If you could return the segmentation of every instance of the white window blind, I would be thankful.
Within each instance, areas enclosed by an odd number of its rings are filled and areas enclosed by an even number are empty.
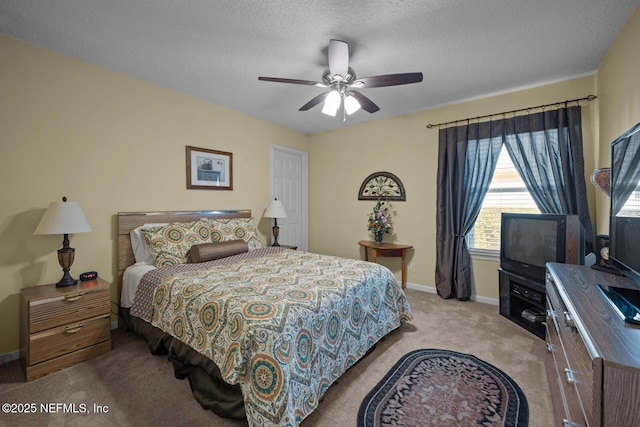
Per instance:
[[[478,219],[467,239],[470,250],[499,251],[500,244],[501,212],[541,213],[536,205],[511,160],[505,147],[502,148],[493,178],[486,195]]]
[[[640,217],[640,186],[635,188],[635,189],[626,201],[620,211],[618,215],[620,216],[635,217]]]

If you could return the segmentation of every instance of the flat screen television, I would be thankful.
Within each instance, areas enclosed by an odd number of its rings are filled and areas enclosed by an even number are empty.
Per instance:
[[[544,282],[546,263],[553,262],[576,264],[584,264],[584,240],[582,228],[576,215],[544,214],[502,213],[501,226],[500,265],[502,269],[539,282]]]
[[[640,286],[640,122],[611,143],[611,150],[610,215],[609,236],[609,260],[611,265],[634,282]]]

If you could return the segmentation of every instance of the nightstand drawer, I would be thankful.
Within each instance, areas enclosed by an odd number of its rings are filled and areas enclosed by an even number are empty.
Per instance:
[[[97,291],[85,290],[64,295],[48,299],[37,300],[29,302],[29,333],[33,333],[87,319],[110,313],[110,301],[109,292],[102,290]]]
[[[30,348],[28,365],[31,365],[39,363],[110,339],[110,317],[108,313],[106,315],[77,322],[53,328],[30,336]]]

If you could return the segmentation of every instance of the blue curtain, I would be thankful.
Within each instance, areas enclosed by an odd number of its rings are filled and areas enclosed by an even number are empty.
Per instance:
[[[540,210],[545,213],[572,214],[578,215],[585,231],[586,250],[592,250],[594,239],[587,203],[582,142],[580,106],[498,120],[440,129],[437,180],[436,291],[442,298],[470,299],[474,285],[473,270],[466,239],[477,218],[493,175],[502,144],[506,146],[515,166]]]
[[[465,300],[470,298],[474,283],[471,259],[465,239],[477,218],[485,195],[491,182],[502,144],[502,124],[494,122],[483,122],[439,130],[439,144],[437,206],[436,291],[443,298],[454,298]]]

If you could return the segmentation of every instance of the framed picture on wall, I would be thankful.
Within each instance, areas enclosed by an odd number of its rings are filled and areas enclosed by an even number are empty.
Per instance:
[[[229,190],[233,190],[233,182],[232,153],[208,149],[186,146],[186,167],[187,189]]]

